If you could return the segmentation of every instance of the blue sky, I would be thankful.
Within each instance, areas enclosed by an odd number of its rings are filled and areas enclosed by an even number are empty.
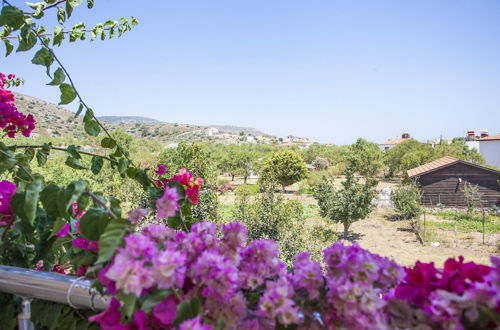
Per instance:
[[[98,115],[138,115],[152,117],[163,121],[204,125],[225,124],[254,127],[278,136],[292,135],[307,136],[316,141],[343,144],[353,142],[359,136],[378,143],[407,131],[419,139],[460,136],[468,129],[489,129],[491,133],[500,133],[500,1],[469,1],[398,1],[271,0],[169,1],[96,0],[94,10],[76,9],[68,25],[81,21],[91,24],[134,14],[141,24],[122,38],[103,42],[66,44],[56,50],[71,73],[81,93]],[[43,69],[30,64],[32,53],[20,53],[0,60],[0,71],[17,73],[28,81],[17,91],[54,102],[58,101],[57,89],[44,85],[47,81]]]

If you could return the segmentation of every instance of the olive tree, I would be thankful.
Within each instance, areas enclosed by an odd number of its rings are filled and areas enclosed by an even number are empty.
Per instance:
[[[343,237],[347,240],[349,227],[352,223],[365,218],[370,214],[374,207],[372,202],[376,195],[375,189],[377,181],[371,178],[367,178],[365,183],[360,183],[358,178],[355,176],[356,166],[356,159],[351,156],[348,165],[344,171],[345,181],[342,182],[342,189],[335,189],[332,181],[326,179],[322,182],[315,186],[314,195],[318,202],[320,209],[320,215],[333,221],[338,223],[342,223],[344,228]]]
[[[277,183],[281,186],[283,191],[284,191],[286,187],[306,178],[308,173],[305,161],[303,160],[301,156],[294,151],[290,150],[284,150],[273,154],[272,156],[265,161],[262,172],[261,181],[273,181]]]

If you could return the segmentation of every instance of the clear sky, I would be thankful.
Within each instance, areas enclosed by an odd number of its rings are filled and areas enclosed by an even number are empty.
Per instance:
[[[407,131],[419,139],[460,136],[468,129],[489,129],[491,133],[500,133],[500,1],[492,0],[337,1],[333,0],[220,0],[160,1],[96,0],[94,10],[87,10],[85,6],[76,10],[68,25],[81,21],[91,24],[110,19],[133,15],[139,19],[140,25],[120,39],[103,42],[66,44],[56,50],[73,76],[84,97],[98,115],[136,115],[152,117],[163,121],[204,125],[225,124],[254,127],[277,136],[293,135],[306,136],[315,141],[342,144],[353,142],[359,136],[378,143]],[[32,53],[0,58],[0,71],[17,73],[28,81],[17,91],[57,103],[57,90],[43,84],[48,82],[43,69],[30,64]]]

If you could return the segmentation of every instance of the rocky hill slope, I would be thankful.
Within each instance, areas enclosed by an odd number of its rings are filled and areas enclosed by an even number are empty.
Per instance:
[[[103,116],[98,118],[111,130],[118,128],[137,138],[150,138],[165,143],[174,143],[184,141],[209,141],[225,143],[234,143],[257,142],[268,143],[277,139],[256,129],[225,125],[203,126],[186,124],[166,123],[151,118],[135,116]],[[17,93],[16,98],[16,103],[20,111],[33,114],[37,121],[37,127],[33,136],[50,136],[70,138],[80,137],[84,134],[81,128],[81,118],[74,118],[74,113],[62,107],[37,98]]]

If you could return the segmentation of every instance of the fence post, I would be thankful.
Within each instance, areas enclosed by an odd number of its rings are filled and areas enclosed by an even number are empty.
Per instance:
[[[485,211],[483,207],[482,212],[482,229],[483,229],[482,231],[483,233],[482,232],[483,236],[482,234],[483,245],[485,245]]]
[[[424,209],[424,215],[423,230],[423,236],[425,240],[426,234],[426,209]]]
[[[454,225],[455,242],[455,248],[459,247],[458,246],[458,238],[457,229],[458,213],[458,209],[456,209]]]

